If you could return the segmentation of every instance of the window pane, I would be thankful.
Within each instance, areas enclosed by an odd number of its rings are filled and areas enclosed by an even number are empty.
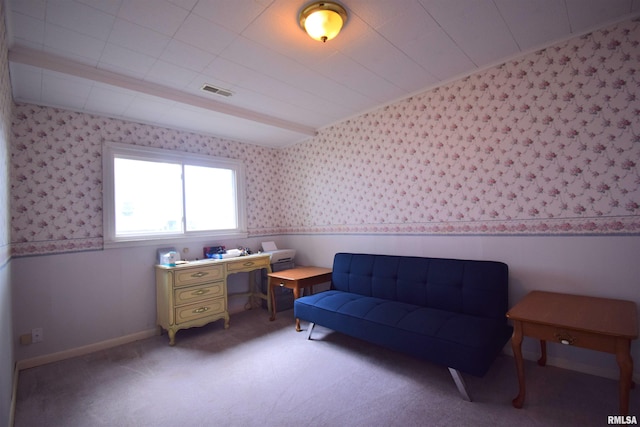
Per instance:
[[[213,237],[222,236],[246,236],[246,227],[244,189],[244,165],[238,160],[109,142],[104,144],[104,237],[105,247],[116,247],[120,245],[142,244],[146,241],[170,241],[201,236]]]
[[[235,173],[229,169],[185,165],[185,203],[187,231],[222,230],[237,229]]]
[[[114,163],[115,224],[116,236],[146,234],[182,233],[182,194],[181,165],[166,163],[115,158]]]

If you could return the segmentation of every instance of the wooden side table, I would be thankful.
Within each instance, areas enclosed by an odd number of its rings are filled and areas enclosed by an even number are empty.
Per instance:
[[[300,297],[300,289],[331,281],[332,270],[327,268],[317,267],[298,267],[277,272],[268,273],[269,281],[268,287],[268,292],[271,299],[271,321],[275,320],[276,316],[276,304],[275,293],[272,289],[276,286],[283,286],[293,290],[294,300]],[[296,317],[296,331],[301,331],[300,326],[300,321]]]
[[[638,338],[638,321],[636,303],[629,301],[549,292],[539,291],[532,291],[506,314],[514,323],[514,330],[512,338],[512,348],[514,353],[519,384],[519,394],[512,401],[514,407],[519,408],[523,407],[525,396],[525,381],[524,368],[521,345],[524,335],[539,339],[541,346],[541,357],[537,363],[543,367],[546,363],[546,341],[575,346],[615,354],[620,370],[619,390],[620,400],[620,415],[628,415],[630,390],[633,386],[632,376],[633,370],[633,363],[630,352],[631,340]]]

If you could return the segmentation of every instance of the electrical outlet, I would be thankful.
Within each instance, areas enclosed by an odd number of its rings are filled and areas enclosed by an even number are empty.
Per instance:
[[[43,340],[43,328],[35,328],[33,329],[32,330],[32,343],[36,343],[44,341]]]

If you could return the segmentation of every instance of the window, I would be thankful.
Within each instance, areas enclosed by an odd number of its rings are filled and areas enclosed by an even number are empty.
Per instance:
[[[244,198],[244,168],[241,162],[228,159],[113,143],[107,143],[103,151],[104,191],[104,234],[105,246],[125,242],[153,240],[169,240],[192,237],[246,237]]]

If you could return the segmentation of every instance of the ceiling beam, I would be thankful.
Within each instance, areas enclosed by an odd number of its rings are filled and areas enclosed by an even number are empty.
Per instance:
[[[314,128],[235,106],[183,92],[176,89],[130,77],[114,72],[85,64],[66,58],[26,47],[17,46],[10,49],[8,53],[9,61],[70,75],[81,78],[169,100],[248,120],[314,137],[317,133]]]

